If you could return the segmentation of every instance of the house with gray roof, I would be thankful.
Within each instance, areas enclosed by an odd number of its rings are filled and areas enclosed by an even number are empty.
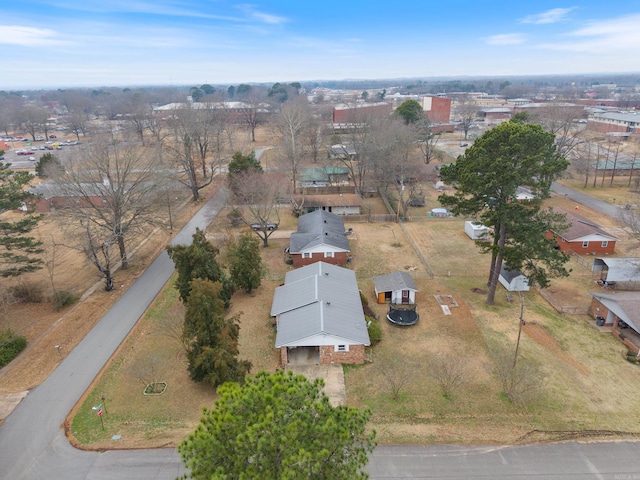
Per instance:
[[[291,234],[288,250],[293,266],[297,268],[320,261],[342,266],[346,265],[349,258],[350,248],[343,220],[341,216],[322,210],[316,211],[300,216],[298,220],[298,231]]]
[[[377,276],[373,278],[376,297],[379,304],[385,303],[398,304],[415,304],[415,295],[418,290],[412,278],[407,272],[401,271],[396,271],[389,274]]]
[[[612,331],[628,348],[637,353],[640,353],[640,292],[635,291],[619,292],[615,292],[606,290],[601,292],[591,292],[592,300],[590,307],[590,311],[598,326],[607,326],[611,327]]]
[[[351,270],[324,262],[317,262],[286,273],[284,284],[275,290],[270,315],[276,318],[277,329],[275,347],[280,350],[282,364],[295,363],[307,363],[322,364],[363,363],[365,359],[365,347],[370,345],[370,341],[357,283],[355,273]]]

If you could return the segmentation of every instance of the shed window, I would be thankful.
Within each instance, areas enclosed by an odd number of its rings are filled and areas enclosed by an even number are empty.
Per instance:
[[[582,244],[582,248],[588,248],[589,242],[587,241],[583,241]]]
[[[603,240],[601,246],[604,248],[608,246],[608,241],[605,240],[604,242]]]

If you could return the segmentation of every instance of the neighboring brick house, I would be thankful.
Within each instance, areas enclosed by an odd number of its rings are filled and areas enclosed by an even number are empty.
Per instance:
[[[558,248],[564,252],[569,253],[574,253],[580,255],[600,255],[613,254],[615,251],[615,246],[617,238],[609,234],[598,225],[574,212],[570,212],[559,208],[553,208],[554,213],[564,213],[568,224],[570,225],[567,231],[558,234],[552,231],[547,232],[547,238],[556,238]]]
[[[640,292],[592,292],[592,301],[590,307],[590,313],[595,320],[597,325],[602,326],[611,326],[613,331],[628,348],[635,352],[640,353]]]
[[[360,364],[365,362],[365,347],[371,344],[364,315],[355,273],[351,270],[323,262],[319,262],[288,272],[285,277],[285,283],[275,290],[270,316],[276,317],[277,330],[276,334],[275,347],[280,350],[281,365],[292,363],[335,364]]]
[[[28,189],[29,192],[37,197],[28,201],[35,206],[36,213],[43,213],[55,210],[57,208],[61,208],[67,205],[76,204],[83,206],[100,206],[106,203],[110,192],[99,184],[85,184],[81,185],[81,190],[87,194],[83,196],[74,196],[67,192],[61,187],[52,182],[44,182]]]
[[[348,262],[350,249],[342,217],[323,210],[316,211],[300,216],[298,220],[298,231],[291,234],[288,252],[295,268],[321,261],[343,266]]]

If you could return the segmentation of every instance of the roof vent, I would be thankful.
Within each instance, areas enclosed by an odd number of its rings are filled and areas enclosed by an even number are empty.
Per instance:
[[[331,304],[330,301],[326,301],[326,305],[330,305]]]

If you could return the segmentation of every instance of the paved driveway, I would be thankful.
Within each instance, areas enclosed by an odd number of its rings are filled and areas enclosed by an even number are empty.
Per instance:
[[[298,374],[301,374],[311,381],[321,377],[325,383],[324,391],[329,398],[330,402],[333,406],[346,405],[346,390],[342,365],[288,365],[286,369]]]

